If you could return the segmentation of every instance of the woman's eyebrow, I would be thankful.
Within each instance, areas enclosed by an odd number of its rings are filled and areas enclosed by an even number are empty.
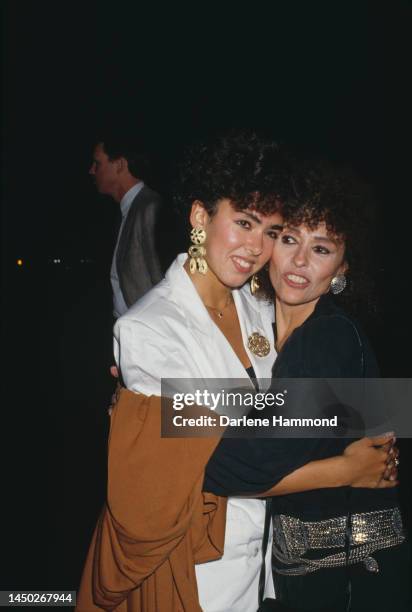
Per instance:
[[[335,245],[337,244],[337,241],[334,239],[329,237],[321,236],[314,236],[313,239],[314,240],[321,242],[331,243]]]
[[[299,227],[293,226],[294,225],[285,224],[282,228],[288,231],[292,231],[299,234],[301,233]]]
[[[328,236],[313,236],[312,239],[316,241],[331,243],[335,245],[337,245],[339,241],[336,239],[332,238]],[[300,229],[297,227],[289,225],[285,225],[287,226],[283,226],[283,229],[294,232],[300,235],[301,233]]]
[[[258,224],[262,224],[262,220],[258,217],[252,213],[248,211],[241,211],[242,213]],[[275,229],[279,231],[283,231],[283,226],[278,224],[271,225],[271,229]]]
[[[252,220],[259,224],[263,223],[262,222],[261,219],[254,214],[250,212],[242,210],[241,212]]]

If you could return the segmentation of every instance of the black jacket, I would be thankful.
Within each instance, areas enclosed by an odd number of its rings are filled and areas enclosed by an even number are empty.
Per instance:
[[[280,352],[274,365],[272,386],[276,391],[276,381],[281,378],[299,378],[318,379],[378,377],[379,371],[373,351],[361,328],[340,309],[329,296],[322,296],[311,316],[291,334]],[[251,439],[224,437],[218,445],[207,467],[204,485],[205,490],[221,495],[251,495],[266,491],[287,475],[310,461],[340,455],[344,449],[354,439],[342,438],[255,438]],[[308,520],[318,520],[341,514],[347,503],[346,487],[330,489],[322,489],[278,497],[275,501],[276,512],[295,515]],[[352,489],[351,506],[359,512],[395,505],[396,494],[394,489]]]

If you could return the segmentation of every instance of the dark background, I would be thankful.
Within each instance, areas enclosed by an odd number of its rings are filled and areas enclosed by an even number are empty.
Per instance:
[[[151,14],[135,3],[3,2],[3,97],[2,242],[3,353],[7,364],[3,371],[4,461],[5,492],[2,505],[6,513],[3,525],[12,545],[1,574],[2,588],[75,589],[96,517],[104,497],[107,409],[113,384],[107,370],[111,362],[111,295],[109,273],[119,211],[113,202],[97,195],[87,174],[96,131],[105,126],[125,125],[148,134],[157,161],[155,186],[170,204],[168,174],[184,143],[218,128],[255,127],[306,150],[318,152],[351,163],[374,187],[380,204],[379,245],[375,263],[380,272],[381,320],[363,322],[371,334],[385,376],[411,376],[410,338],[411,230],[410,164],[411,132],[410,60],[411,4],[407,2],[291,2],[231,8],[227,13],[195,2],[190,9],[156,6]],[[402,440],[402,500],[406,511],[410,507],[409,442]],[[174,246],[169,234],[163,237],[173,254]],[[23,266],[17,268],[16,259],[23,258]]]

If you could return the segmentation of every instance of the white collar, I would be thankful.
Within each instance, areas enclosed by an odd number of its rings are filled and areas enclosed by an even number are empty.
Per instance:
[[[202,334],[209,336],[216,327],[188,274],[183,266],[189,256],[185,252],[178,255],[166,273],[165,278],[171,289],[172,298],[174,295],[176,301],[187,313],[187,326],[195,329]],[[242,288],[233,290],[232,293],[243,335],[247,337],[254,331],[263,333],[263,328],[270,329],[273,321],[274,306],[260,301],[260,302],[251,294],[249,285],[247,282]],[[245,319],[245,310],[247,310],[247,325]]]
[[[137,195],[141,190],[144,186],[143,180],[138,182],[132,188],[127,191],[123,197],[120,202],[120,208],[122,216],[123,217],[127,216],[128,212],[133,201]]]

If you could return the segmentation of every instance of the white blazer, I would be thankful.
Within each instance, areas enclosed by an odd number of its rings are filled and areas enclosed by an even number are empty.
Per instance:
[[[187,254],[181,254],[171,265],[164,279],[117,320],[114,329],[114,348],[115,358],[127,388],[146,395],[161,395],[161,378],[193,378],[197,379],[220,378],[248,379],[248,374],[226,338],[210,317],[189,276],[183,267]],[[197,565],[196,570],[200,603],[205,612],[243,612],[257,609],[258,585],[261,563],[261,548],[265,511],[263,500],[230,498],[228,504],[224,555],[220,560]],[[232,292],[240,323],[244,345],[257,377],[270,379],[275,356],[273,331],[274,305],[254,299],[248,285]],[[248,350],[248,338],[255,331],[269,339],[270,351],[266,357],[258,357]],[[270,562],[271,546],[269,542],[266,596],[274,596]]]

